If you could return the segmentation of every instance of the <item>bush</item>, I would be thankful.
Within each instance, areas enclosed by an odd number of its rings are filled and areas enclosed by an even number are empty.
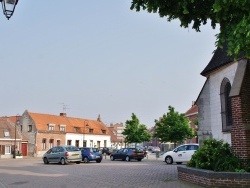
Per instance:
[[[241,171],[245,171],[245,169],[244,169],[241,161],[237,156],[233,154],[231,147],[228,143],[224,143],[223,140],[209,139],[205,140],[204,140],[203,144],[193,155],[191,159],[187,164],[187,166],[203,169],[215,171],[227,171],[232,172]]]

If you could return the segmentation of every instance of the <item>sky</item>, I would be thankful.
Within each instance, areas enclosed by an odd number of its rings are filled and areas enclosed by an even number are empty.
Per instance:
[[[58,115],[63,111],[70,117],[97,119],[99,113],[103,122],[108,126],[112,123],[124,123],[131,118],[132,112],[138,117],[141,123],[149,127],[154,126],[154,121],[168,112],[168,106],[172,106],[180,113],[185,113],[197,98],[206,78],[200,75],[201,72],[209,62],[215,49],[215,34],[219,33],[219,28],[213,30],[209,24],[200,28],[201,32],[197,33],[191,28],[181,28],[178,20],[170,22],[156,14],[149,13],[145,11],[138,12],[130,10],[131,0],[94,0],[90,1],[76,0],[72,1],[64,0],[36,0],[19,0],[13,16],[8,20],[0,13],[0,33],[1,39],[0,52],[1,56],[0,63],[1,67],[0,82],[0,116],[11,116],[21,114],[26,110],[31,112]]]

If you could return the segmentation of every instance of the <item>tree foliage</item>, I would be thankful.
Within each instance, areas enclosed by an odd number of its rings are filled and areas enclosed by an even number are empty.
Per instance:
[[[192,138],[194,135],[192,128],[189,125],[189,119],[185,118],[184,114],[180,114],[174,110],[173,106],[169,106],[169,111],[168,113],[163,115],[163,117],[159,120],[155,120],[156,126],[154,134],[154,137],[156,137],[162,142],[170,142],[174,143],[183,142],[183,140],[190,138]]]
[[[149,141],[151,137],[151,136],[147,129],[145,125],[141,124],[140,124],[139,120],[133,112],[132,114],[132,119],[126,121],[126,126],[123,132],[122,133],[125,137],[125,142],[128,143],[140,143],[145,141]]]
[[[207,24],[208,20],[211,20],[211,26],[214,30],[217,24],[220,26],[220,32],[216,35],[217,39],[215,44],[222,48],[225,41],[228,45],[228,55],[233,56],[236,58],[241,54],[245,54],[245,57],[250,58],[250,0],[238,0],[240,1],[232,0],[133,0],[130,8],[131,10],[135,9],[137,11],[146,10],[150,13],[158,13],[160,17],[166,17],[169,22],[175,19],[180,19],[181,25],[179,26],[186,28],[192,25],[192,28],[198,32],[200,32],[200,26]]]

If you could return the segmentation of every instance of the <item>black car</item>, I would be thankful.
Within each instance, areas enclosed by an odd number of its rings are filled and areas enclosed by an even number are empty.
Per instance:
[[[103,147],[105,148],[101,148],[103,149],[101,150],[103,155],[109,155],[113,152],[112,151],[110,148],[106,147]]]
[[[123,148],[117,151],[118,152],[111,153],[110,158],[113,161],[117,159],[123,160],[123,161],[127,160],[125,161],[131,161],[129,160],[134,159],[140,161],[144,158],[144,152],[139,150],[136,148]]]

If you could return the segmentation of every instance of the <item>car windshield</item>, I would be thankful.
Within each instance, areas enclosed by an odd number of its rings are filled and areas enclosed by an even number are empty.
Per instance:
[[[65,148],[67,149],[65,150],[70,151],[79,151],[79,148],[73,146],[69,146]]]

